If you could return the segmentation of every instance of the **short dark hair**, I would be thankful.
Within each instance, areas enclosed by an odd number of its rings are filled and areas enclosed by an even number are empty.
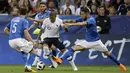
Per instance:
[[[70,11],[70,15],[72,15],[72,12],[70,8],[69,9],[68,7],[65,11],[65,16],[66,14],[68,8],[69,11]]]
[[[100,8],[98,9],[102,8],[106,9],[105,8],[103,5],[98,7]]]
[[[19,11],[20,9],[20,15],[26,15],[28,11],[26,7],[20,7]]]
[[[40,1],[39,6],[42,4],[46,5],[46,3],[45,2],[41,2]]]
[[[50,16],[54,16],[52,15],[56,16],[58,12],[54,10],[51,10],[50,15]]]
[[[86,13],[90,13],[90,10],[86,7],[81,7],[81,11]]]

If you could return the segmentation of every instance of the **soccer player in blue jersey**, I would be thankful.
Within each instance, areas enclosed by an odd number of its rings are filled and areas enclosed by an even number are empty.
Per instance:
[[[64,60],[68,57],[72,56],[74,52],[78,50],[78,51],[81,50],[87,50],[91,48],[96,49],[94,50],[99,51],[105,54],[109,58],[113,61],[124,71],[125,71],[127,70],[125,66],[118,61],[114,55],[109,52],[105,45],[101,42],[99,33],[97,31],[96,23],[95,19],[91,16],[89,10],[86,8],[85,8],[81,10],[81,16],[83,18],[75,21],[76,20],[70,20],[66,22],[74,22],[72,23],[66,23],[66,25],[71,26],[82,26],[86,27],[86,29],[85,40],[78,40],[75,42],[75,46],[74,46],[68,50],[70,51],[65,54],[67,55],[65,55],[61,58],[59,58],[53,57],[56,62],[61,64],[63,60]]]
[[[7,26],[5,27],[4,32],[7,34],[9,34],[9,45],[17,51],[23,53],[23,58],[26,63],[25,66],[25,72],[37,72],[31,68],[31,66],[33,62],[32,63],[33,57],[34,55],[39,56],[35,50],[32,48],[37,45],[36,44],[31,37],[28,31],[28,28],[29,24],[27,20],[25,18],[27,11],[27,9],[23,7],[22,6],[19,10],[18,8],[13,10],[11,13],[14,17],[15,16]],[[27,55],[26,58],[24,54],[26,53],[30,53],[30,56],[27,60]],[[26,39],[24,38],[25,36],[26,38]]]

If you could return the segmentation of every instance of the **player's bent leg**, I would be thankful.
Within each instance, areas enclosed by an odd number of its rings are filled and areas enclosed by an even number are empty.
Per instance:
[[[76,45],[71,48],[75,51],[82,51],[86,49],[84,48],[83,47],[79,45]]]
[[[100,44],[97,45],[98,48],[97,49],[102,52],[106,55],[113,61],[124,71],[126,71],[127,70],[125,66],[118,61],[114,55],[110,53],[104,44],[103,44],[100,40],[96,42]]]
[[[54,61],[52,57],[50,57],[50,58],[52,65],[48,66],[51,68],[57,68],[58,66],[57,62]],[[57,49],[53,44],[51,47],[53,57],[54,56],[58,55],[57,54],[56,51]]]
[[[37,53],[40,57],[42,53],[43,45],[42,44],[38,44]]]
[[[38,44],[38,48],[36,49],[37,51],[37,53],[40,57],[42,53],[42,46],[43,48],[42,44]],[[41,59],[37,56],[36,56],[34,61],[32,65],[32,66],[36,66],[37,64],[40,60]]]
[[[74,61],[77,55],[80,51],[75,51],[72,57],[72,60],[71,57],[68,57],[67,59],[71,65],[73,70],[76,71],[78,71],[78,69],[75,64]]]
[[[125,66],[119,62],[113,54],[109,54],[111,53],[108,51],[104,51],[106,52],[102,52],[106,55],[119,66],[122,70],[122,71],[126,71],[127,70]]]
[[[71,65],[74,71],[78,71],[78,69],[75,64],[74,61],[75,60],[72,60],[68,62],[71,64]]]
[[[63,61],[67,59],[68,57],[72,57],[75,51],[79,50],[83,50],[85,49],[81,46],[78,46],[77,45],[73,46],[74,47],[67,49],[70,50],[66,52],[61,58],[57,58],[53,56],[53,58],[57,63],[61,64],[62,62]]]
[[[34,58],[35,56],[39,56],[36,51],[32,48],[31,51],[28,52],[28,51],[23,48],[23,51],[27,52],[25,53],[30,53],[29,59],[28,57],[27,60],[25,68],[25,72],[37,72],[31,68],[32,66],[32,62],[33,64]],[[26,48],[29,49],[31,48]]]
[[[53,44],[51,47],[52,53],[52,55],[56,56],[56,48]]]
[[[51,53],[49,49],[49,45],[48,44],[44,44],[43,46],[44,54],[49,57],[50,57]]]
[[[36,50],[33,48],[32,49],[29,53],[32,53],[39,57],[41,55],[38,55]]]

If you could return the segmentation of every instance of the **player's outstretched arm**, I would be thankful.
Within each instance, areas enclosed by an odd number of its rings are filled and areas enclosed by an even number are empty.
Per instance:
[[[39,40],[41,35],[43,31],[43,29],[41,29],[40,32],[37,37],[37,42]]]
[[[28,18],[29,20],[40,23],[43,23],[44,19],[39,20],[31,18]]]
[[[26,39],[32,42],[35,47],[36,45],[36,43],[34,42],[27,29],[24,30],[24,34],[26,38]]]
[[[76,23],[76,20],[63,20],[63,23]]]
[[[36,26],[36,23],[33,24],[27,29],[30,30]]]
[[[4,28],[4,33],[7,34],[9,34],[9,28],[7,27]]]
[[[65,25],[70,26],[86,26],[88,24],[85,22],[78,22],[76,23],[65,23]]]

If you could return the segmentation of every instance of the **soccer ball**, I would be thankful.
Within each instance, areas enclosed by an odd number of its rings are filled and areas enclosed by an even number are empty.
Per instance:
[[[43,70],[45,68],[45,64],[41,61],[39,62],[38,62],[36,67],[38,71],[39,70]]]

